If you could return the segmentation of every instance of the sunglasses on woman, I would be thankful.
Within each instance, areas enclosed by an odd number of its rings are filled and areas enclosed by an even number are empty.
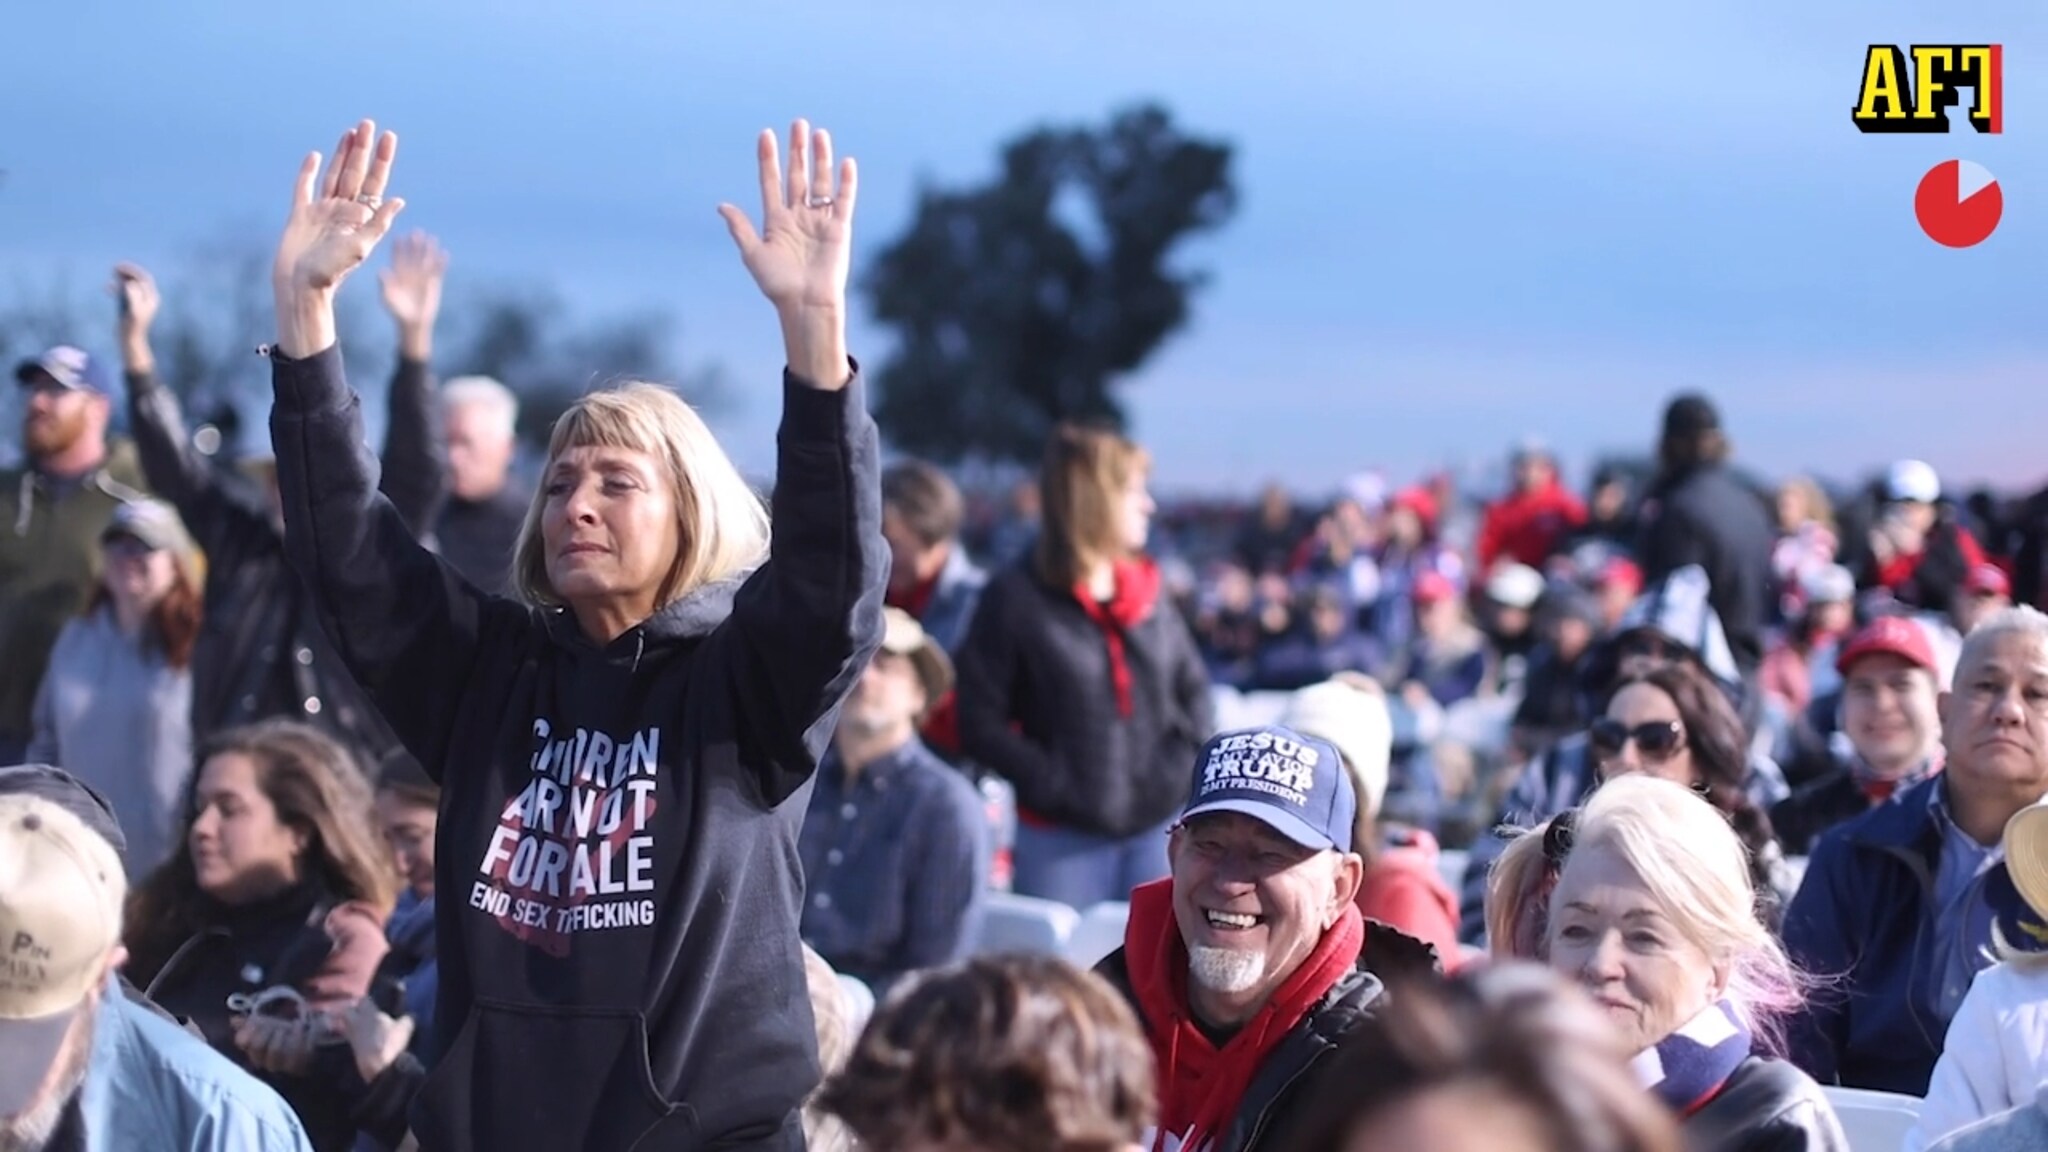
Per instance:
[[[1677,720],[1650,722],[1631,727],[1611,718],[1602,718],[1593,722],[1588,731],[1589,742],[1595,753],[1604,759],[1619,755],[1628,744],[1634,743],[1643,758],[1658,763],[1671,757],[1683,747],[1685,735],[1683,724]]]

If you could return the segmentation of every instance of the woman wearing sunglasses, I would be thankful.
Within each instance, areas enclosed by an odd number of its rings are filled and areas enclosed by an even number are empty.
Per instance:
[[[1782,866],[1783,856],[1765,811],[1754,802],[1745,787],[1749,766],[1746,731],[1724,692],[1703,673],[1687,663],[1669,663],[1624,676],[1610,696],[1605,711],[1588,729],[1589,750],[1601,781],[1629,774],[1648,775],[1692,787],[1726,816],[1749,853],[1753,880],[1764,899],[1767,923],[1775,925],[1791,886]]]

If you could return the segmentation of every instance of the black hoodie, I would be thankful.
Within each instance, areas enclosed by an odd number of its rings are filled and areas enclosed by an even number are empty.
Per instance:
[[[434,1049],[444,1054],[412,1108],[413,1129],[423,1149],[720,1149],[794,1152],[803,1146],[797,1111],[820,1075],[798,931],[802,881],[797,842],[816,762],[827,746],[843,695],[879,644],[887,554],[880,532],[878,442],[858,380],[836,393],[785,376],[770,559],[747,579],[700,588],[603,647],[590,643],[566,611],[530,608],[480,593],[414,540],[383,497],[337,351],[296,362],[274,355],[274,434],[290,552],[349,666],[443,793],[436,844],[440,985]]]

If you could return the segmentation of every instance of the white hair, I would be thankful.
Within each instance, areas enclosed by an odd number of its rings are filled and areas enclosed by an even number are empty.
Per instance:
[[[1259,951],[1206,946],[1189,946],[1190,974],[1195,983],[1211,991],[1226,994],[1237,994],[1250,991],[1265,977],[1265,954]]]
[[[1728,998],[1773,1051],[1780,1043],[1779,1020],[1804,1000],[1803,980],[1759,915],[1747,849],[1722,812],[1688,787],[1647,775],[1630,774],[1604,782],[1579,811],[1558,887],[1552,894],[1551,924],[1557,923],[1555,900],[1564,889],[1562,878],[1586,850],[1598,846],[1613,851],[1638,878],[1678,931],[1729,970]]]
[[[461,407],[473,406],[485,415],[488,420],[508,438],[514,434],[519,408],[518,399],[511,390],[494,378],[482,375],[466,375],[450,379],[442,386],[441,397],[443,412],[447,413]]]
[[[2010,634],[2030,636],[2048,653],[2048,615],[2035,608],[2025,605],[2015,605],[1998,610],[1986,616],[1965,636],[1955,667],[1960,669],[1976,658],[1999,636]]]

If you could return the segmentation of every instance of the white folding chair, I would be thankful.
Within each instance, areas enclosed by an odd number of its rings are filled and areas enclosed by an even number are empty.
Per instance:
[[[1920,1098],[1886,1092],[1823,1085],[1823,1093],[1832,1105],[1848,1139],[1852,1152],[1899,1152],[1916,1121],[1922,1102]]]
[[[1129,903],[1116,901],[1097,904],[1082,913],[1076,929],[1068,941],[1065,953],[1070,962],[1084,969],[1091,969],[1123,944],[1129,915]]]
[[[1465,850],[1445,849],[1438,853],[1438,869],[1441,877],[1454,893],[1461,889],[1469,864],[1469,852]]]
[[[978,953],[1020,952],[1060,956],[1081,918],[1074,909],[1060,902],[1003,892],[984,893],[979,934],[974,950]]]

